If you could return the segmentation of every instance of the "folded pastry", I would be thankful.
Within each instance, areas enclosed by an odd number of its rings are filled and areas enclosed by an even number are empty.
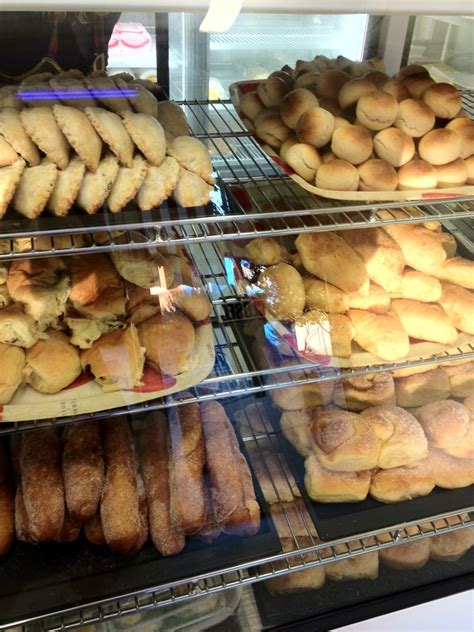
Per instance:
[[[26,351],[25,381],[37,391],[44,393],[56,393],[67,387],[81,374],[82,370],[79,352],[69,341],[66,335],[61,332],[49,329],[46,333],[47,338],[40,340]]]
[[[181,167],[196,174],[209,184],[212,185],[215,183],[212,173],[213,169],[211,160],[208,149],[200,140],[186,135],[175,138],[168,149],[168,154],[177,160]]]
[[[374,406],[380,406],[384,405],[389,406],[395,404],[395,387],[393,378],[391,374],[387,372],[369,374],[350,378],[337,382],[334,388],[333,403],[342,408],[353,411],[359,411]]]
[[[18,110],[22,110],[22,105],[17,96],[17,86],[11,85],[7,85],[0,87],[0,108],[12,108]]]
[[[17,390],[23,382],[23,372],[25,364],[25,352],[20,348],[16,346],[11,346],[0,342],[0,404],[8,404]]]
[[[433,273],[433,275],[442,280],[474,291],[474,261],[460,257],[453,257],[446,260],[443,265],[439,266]]]
[[[54,188],[57,177],[57,168],[55,164],[45,159],[37,166],[25,168],[22,173],[13,198],[13,206],[16,211],[29,219],[35,219],[41,214]]]
[[[19,305],[11,305],[0,311],[0,343],[12,345],[27,348],[31,347],[37,342],[39,335],[37,324],[32,317],[24,313]]]
[[[399,502],[405,500],[410,500],[419,496],[424,496],[430,494],[435,485],[433,472],[432,471],[430,460],[427,458],[406,466],[385,469],[373,470],[369,490],[370,495],[376,500],[387,503]]]
[[[441,306],[455,327],[461,331],[474,336],[474,294],[465,288],[446,282],[441,282],[442,292],[441,297],[438,299]]]
[[[98,134],[107,145],[123,166],[131,168],[132,164],[134,149],[133,143],[122,121],[118,115],[102,108],[96,107],[86,107],[85,112]]]
[[[21,122],[25,130],[32,140],[47,157],[52,162],[60,169],[64,169],[68,166],[70,145],[58,125],[51,108],[42,106],[29,109],[23,109],[20,115]]]
[[[95,214],[104,203],[107,198],[118,175],[119,167],[116,157],[111,154],[107,154],[99,163],[95,172],[86,172],[82,181],[77,198],[77,204],[89,214]]]
[[[166,157],[159,167],[149,166],[147,174],[142,185],[137,194],[137,203],[140,210],[147,211],[156,208],[166,199],[171,195],[177,183],[179,172],[179,165],[175,159],[171,157]]]
[[[368,294],[358,293],[349,293],[348,295],[349,308],[365,310],[375,313],[383,314],[389,311],[390,307],[390,296],[382,287],[370,282]]]
[[[81,353],[81,364],[84,369],[89,367],[96,381],[102,388],[103,392],[111,392],[121,390],[129,390],[141,385],[145,358],[145,350],[140,344],[136,328],[133,324],[125,329],[117,329],[103,335],[88,349]]]
[[[391,302],[391,307],[393,311],[398,317],[404,329],[410,337],[449,345],[454,345],[458,337],[458,332],[447,315],[439,305],[408,299],[396,299]]]
[[[69,162],[68,166],[63,170],[58,171],[56,181],[52,192],[45,207],[56,216],[66,216],[76,200],[85,174],[85,164],[78,156],[74,156]]]
[[[177,137],[189,135],[189,126],[185,114],[178,104],[172,101],[160,101],[158,104],[158,119],[172,141],[173,137]]]
[[[449,397],[451,390],[449,378],[446,372],[442,367],[437,368],[404,377],[399,377],[395,378],[395,384],[396,402],[398,406],[409,408],[420,406]]]
[[[112,186],[110,193],[107,200],[107,204],[110,212],[115,213],[121,211],[135,196],[144,182],[148,168],[146,161],[141,156],[137,155],[133,158],[132,168],[120,167],[115,181]]]
[[[424,227],[413,224],[396,224],[383,227],[385,230],[397,243],[401,249],[407,265],[418,271],[437,276],[436,271],[440,269],[446,261],[447,255],[439,239],[434,232]]]
[[[71,107],[60,105],[53,105],[53,114],[61,130],[70,144],[85,164],[87,168],[93,172],[97,170],[99,163],[102,150],[102,142],[88,118],[84,113],[75,107]]]
[[[14,195],[25,167],[25,163],[23,160],[19,160],[11,165],[0,169],[0,219],[4,216],[11,201]]]
[[[154,116],[139,113],[125,112],[123,115],[123,123],[132,140],[145,157],[148,162],[153,166],[159,167],[163,161],[166,154],[166,139],[164,130],[160,122]]]
[[[319,462],[317,455],[313,453],[308,456],[305,461],[305,475],[304,479],[306,491],[311,499],[316,502],[329,503],[362,502],[367,496],[369,491],[370,479],[371,475],[370,470],[349,472],[341,471],[334,471],[324,468]]]
[[[438,302],[441,296],[441,284],[437,278],[415,270],[408,269],[403,273],[400,291],[392,293],[392,298],[398,298],[398,297],[426,302]]]
[[[99,339],[103,335],[121,326],[117,321],[111,322],[106,322],[92,319],[77,317],[65,317],[65,322],[71,332],[70,343],[82,349],[89,349],[95,341]]]
[[[60,75],[52,76],[49,82],[57,96],[65,105],[84,111],[86,107],[92,107],[96,105],[94,98],[87,88],[82,76],[70,74],[62,73]]]
[[[85,83],[89,91],[92,95],[95,98],[108,109],[118,114],[123,115],[127,112],[131,112],[131,107],[127,99],[123,96],[111,77],[105,76],[90,76],[85,77]]]
[[[12,165],[20,159],[19,155],[5,139],[4,137],[0,136],[0,168]]]
[[[334,313],[343,313],[349,310],[349,295],[335,286],[313,277],[303,277],[304,285],[306,296],[306,308],[311,309],[319,309],[325,312]]]
[[[443,450],[452,457],[467,459],[474,459],[474,423],[470,416],[470,410],[462,404],[453,400],[447,399],[427,404],[416,410],[414,414],[422,426],[431,446]]]
[[[177,183],[173,195],[175,200],[178,205],[184,208],[204,206],[210,202],[211,197],[211,193],[213,189],[201,176],[180,167]]]
[[[148,90],[142,86],[131,82],[127,82],[120,77],[116,78],[113,78],[120,90],[126,93],[128,101],[136,112],[146,114],[158,118],[158,102],[155,96]]]
[[[161,288],[165,290],[173,286],[174,277],[169,260],[156,249],[149,248],[140,250],[120,250],[111,252],[111,257],[116,269],[122,278],[131,283],[142,288],[159,290],[157,289]]]
[[[448,375],[450,387],[451,396],[457,398],[462,398],[467,397],[472,393],[474,393],[474,362],[470,361],[471,362],[456,366],[448,366],[443,363],[443,370]]]
[[[40,161],[40,155],[36,146],[25,131],[22,125],[19,112],[15,109],[10,107],[5,107],[0,110],[0,134],[7,142],[31,167],[39,165]]]
[[[408,335],[398,317],[394,313],[390,312],[386,314],[377,314],[367,311],[354,309],[350,309],[348,314],[354,328],[354,341],[364,349],[384,360],[390,361],[394,361],[402,359],[408,354],[410,348]]]
[[[474,483],[474,459],[457,458],[449,455],[443,450],[431,447],[430,446],[428,456],[434,476],[436,486],[447,489],[453,489],[466,487]]]

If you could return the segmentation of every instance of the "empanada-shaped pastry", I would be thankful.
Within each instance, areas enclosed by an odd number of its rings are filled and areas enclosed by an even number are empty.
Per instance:
[[[140,113],[125,112],[123,115],[123,123],[132,140],[151,165],[159,167],[164,159],[166,152],[166,139],[164,129],[157,119],[149,115]]]
[[[214,180],[212,176],[212,165],[210,156],[207,147],[200,141],[194,137],[186,136],[182,136],[174,139],[168,150],[168,154],[176,159],[180,166],[198,175],[203,179],[210,184],[214,184]]]
[[[196,174],[187,170],[180,168],[178,179],[174,192],[174,197],[178,205],[185,208],[190,207],[202,206],[208,204],[210,200],[210,194],[213,189],[209,184]]]
[[[89,170],[95,172],[99,163],[102,150],[102,142],[88,118],[83,112],[72,107],[60,105],[55,105],[53,108],[53,114],[60,128],[73,148],[86,165]]]
[[[73,78],[77,79],[82,80],[84,79],[84,75],[82,71],[76,68],[72,68],[55,75],[54,76],[57,81],[60,82],[64,79]]]
[[[17,95],[17,86],[2,86],[0,89],[0,108],[7,107],[19,110],[22,108],[22,103],[18,100]]]
[[[157,118],[158,112],[158,102],[155,96],[150,92],[141,86],[128,83],[118,76],[118,78],[114,77],[114,80],[119,89],[127,96],[128,100],[136,112],[147,114]]]
[[[51,107],[60,102],[55,96],[54,90],[52,90],[48,80],[38,79],[34,81],[29,81],[25,80],[19,85],[17,96],[21,104],[26,104],[30,107]]]
[[[118,175],[113,185],[107,201],[109,209],[112,213],[119,212],[128,202],[134,198],[142,185],[147,173],[148,165],[142,156],[136,155],[133,160],[132,168],[120,167]]]
[[[25,130],[33,141],[59,169],[65,169],[69,161],[69,151],[70,147],[68,142],[58,125],[50,107],[38,107],[31,109],[25,109],[20,112],[20,120]]]
[[[126,97],[121,92],[112,79],[106,75],[93,76],[89,75],[85,80],[87,86],[92,95],[103,105],[110,110],[118,114],[127,111],[133,111]]]
[[[177,182],[179,170],[179,165],[175,159],[170,157],[166,157],[160,167],[151,166],[148,170],[147,175],[137,195],[137,202],[140,210],[147,211],[157,207],[173,192]]]
[[[0,170],[0,219],[5,215],[8,205],[12,199],[26,164],[23,160],[19,160],[11,166],[2,168]]]
[[[35,73],[30,75],[21,81],[20,86],[30,85],[34,84],[39,81],[49,81],[53,77],[53,73],[49,72],[44,72],[40,73]]]
[[[158,104],[158,119],[167,133],[174,137],[189,135],[189,126],[185,114],[179,105],[172,101],[160,101]]]
[[[7,141],[0,135],[0,167],[10,166],[20,159],[20,157],[17,153]]]
[[[56,95],[64,104],[78,109],[83,110],[87,107],[92,107],[97,104],[85,84],[83,79],[73,76],[72,73],[64,73],[51,78],[50,85],[53,89]]]
[[[89,214],[95,214],[105,201],[117,177],[119,168],[116,157],[111,154],[107,154],[101,161],[95,173],[86,172],[81,185],[77,199],[77,204]]]
[[[47,203],[47,209],[57,216],[65,216],[76,200],[85,172],[85,164],[77,155],[71,159],[66,169],[62,171],[58,171],[57,178],[53,191]]]
[[[37,166],[40,162],[40,155],[37,148],[26,133],[21,123],[18,111],[12,108],[2,108],[0,111],[0,133],[19,155],[27,161],[30,166]]]
[[[132,141],[119,116],[102,108],[95,107],[91,108],[86,108],[85,112],[99,135],[117,157],[120,163],[127,167],[132,167],[134,147]]]
[[[31,220],[38,217],[42,212],[53,190],[57,176],[57,168],[55,164],[45,159],[40,165],[33,167],[26,167],[23,171],[13,199],[13,206],[15,210]]]

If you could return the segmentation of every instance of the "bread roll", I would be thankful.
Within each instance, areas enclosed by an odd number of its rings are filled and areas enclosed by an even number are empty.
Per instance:
[[[461,149],[461,141],[459,135],[455,132],[446,128],[432,130],[422,137],[418,146],[418,151],[420,158],[428,162],[433,165],[442,165],[453,161],[460,157]]]
[[[280,115],[279,107],[277,106],[268,108],[264,108],[255,118],[253,122],[255,127],[260,124],[267,120],[275,119],[275,117],[279,117]]]
[[[446,164],[435,166],[438,180],[438,188],[447,188],[463,186],[466,182],[468,178],[468,167],[466,163],[463,159],[459,158]]]
[[[326,156],[326,161],[323,157],[323,163],[316,173],[316,186],[320,188],[339,191],[353,191],[357,190],[359,182],[359,175],[357,169],[349,162]]]
[[[281,387],[270,391],[270,395],[274,403],[283,410],[291,411],[312,408],[316,406],[327,405],[331,403],[334,386],[332,382],[311,382],[298,385],[286,387]],[[289,377],[285,374],[279,375],[269,377],[269,384],[278,383],[282,380],[284,381]],[[308,377],[307,373],[292,371],[291,376],[292,380]]]
[[[326,574],[327,578],[333,581],[345,581],[369,579],[374,580],[378,577],[378,552],[374,551],[368,553],[330,563],[326,565]],[[341,553],[347,552],[349,545],[335,545],[336,552]]]
[[[13,304],[1,310],[0,311],[0,343],[10,345],[26,348],[32,347],[37,341],[39,337],[38,327],[32,317],[24,313],[19,305]]]
[[[450,392],[450,386],[448,377],[442,368],[436,368],[424,372],[408,376],[395,378],[396,405],[410,408],[418,406],[422,406],[433,401],[441,400],[449,396]]]
[[[362,96],[358,101],[356,108],[356,116],[359,123],[372,130],[381,130],[390,127],[396,119],[399,109],[399,105],[396,99],[390,94],[378,90]]]
[[[337,99],[341,89],[350,79],[350,75],[339,69],[330,69],[321,73],[317,79],[316,84],[318,94],[322,97]]]
[[[250,92],[243,95],[242,96],[239,102],[239,107],[244,116],[249,119],[253,122],[257,116],[265,107],[258,95],[257,92]]]
[[[468,173],[468,177],[466,183],[466,184],[470,185],[474,185],[474,155],[465,159],[465,160],[467,167]]]
[[[294,320],[302,314],[305,304],[305,291],[302,277],[294,267],[285,263],[279,263],[264,270],[259,276],[258,285],[262,293],[262,298],[264,302],[266,309],[276,318],[283,321]]]
[[[302,114],[298,121],[296,129],[296,136],[300,142],[309,144],[317,148],[324,147],[330,140],[334,130],[334,116],[328,111],[320,107],[314,107]]]
[[[280,105],[280,111],[282,120],[288,128],[296,130],[300,116],[307,111],[319,105],[317,97],[311,92],[303,88],[297,88],[286,94],[283,98]]]
[[[251,262],[257,265],[272,266],[288,259],[288,255],[275,239],[270,237],[258,237],[248,242],[245,247],[246,254]]]
[[[257,118],[255,122],[256,135],[264,142],[276,149],[280,148],[283,142],[285,142],[291,135],[291,131],[283,122],[279,115],[275,113],[275,115],[266,117],[262,120]]]
[[[406,466],[387,469],[374,470],[372,474],[369,492],[372,497],[380,502],[387,503],[399,502],[430,494],[435,485],[434,481],[434,477],[429,459],[427,458]]]
[[[371,136],[367,129],[359,125],[342,126],[335,130],[332,136],[331,149],[338,158],[345,160],[355,165],[362,163],[368,159],[372,153],[373,145]]]
[[[372,69],[368,61],[363,61],[359,62],[353,62],[347,69],[351,76],[357,78],[363,77],[366,73],[372,70]]]
[[[437,302],[441,297],[441,284],[438,279],[421,272],[407,268],[402,276],[402,280],[398,296],[402,298],[417,300],[424,302]],[[397,297],[396,292],[392,297]]]
[[[424,92],[431,86],[435,83],[433,79],[430,76],[423,73],[418,74],[413,74],[403,80],[402,82],[404,86],[409,92],[409,96],[413,99],[421,99]]]
[[[307,309],[319,309],[331,313],[345,313],[349,308],[349,295],[338,288],[330,284],[313,277],[306,277],[303,279],[306,297],[306,301],[305,305]]]
[[[364,75],[364,79],[366,79],[370,81],[376,85],[377,89],[381,89],[381,88],[390,78],[386,73],[376,69],[370,71]]]
[[[316,173],[322,162],[319,153],[313,146],[302,143],[297,143],[288,149],[285,153],[285,161],[289,167],[291,167],[295,173],[310,183],[314,185]]]
[[[411,137],[401,130],[395,127],[389,127],[377,133],[373,140],[373,145],[376,155],[387,162],[394,167],[399,167],[407,163],[413,158],[415,151],[415,146]]]
[[[345,379],[337,382],[334,388],[333,400],[334,404],[344,409],[352,411],[360,411],[373,406],[391,406],[395,405],[395,389],[393,377],[389,372],[381,372]]]
[[[393,191],[397,188],[398,182],[398,178],[397,173],[393,167],[386,161],[379,159],[370,159],[358,166],[359,176],[359,189],[363,191]]]
[[[337,117],[341,118],[343,115],[342,111],[338,103],[337,99],[333,98],[323,97],[319,97],[319,107],[323,108],[332,114],[335,118]],[[336,122],[335,125],[336,128]]]
[[[399,104],[398,112],[393,124],[409,136],[419,138],[428,132],[434,127],[435,121],[435,116],[432,110],[428,107],[424,101],[413,99],[406,99]]]
[[[19,347],[0,343],[0,405],[9,403],[17,390],[21,385],[23,381],[23,374],[25,363],[25,352]]]
[[[454,400],[447,399],[427,404],[416,410],[415,414],[423,428],[431,446],[441,449],[453,457],[467,459],[474,459],[473,423],[467,408]]]
[[[359,99],[363,96],[369,93],[377,90],[375,84],[367,78],[363,78],[359,79],[353,79],[345,83],[342,87],[338,95],[338,100],[340,107],[344,110],[348,109],[356,105]]]
[[[316,95],[318,94],[317,89],[317,80],[320,73],[314,70],[310,70],[305,72],[295,79],[294,88],[305,88],[311,91]]]
[[[397,570],[413,570],[421,568],[426,564],[430,556],[430,544],[428,539],[425,539],[417,541],[399,545],[392,547],[379,550],[379,559],[384,565]]]
[[[411,64],[401,68],[398,72],[394,77],[397,81],[401,81],[407,77],[413,75],[418,74],[416,75],[422,74],[429,75],[429,72],[424,66],[416,64]]]
[[[461,459],[453,457],[448,454],[443,450],[430,447],[428,456],[434,476],[435,485],[441,488],[448,489],[455,489],[470,486],[474,481],[474,459]]]
[[[409,98],[410,95],[406,87],[400,82],[396,81],[392,79],[388,81],[383,84],[380,89],[385,92],[391,95],[399,102]]]
[[[298,139],[294,136],[290,136],[281,146],[279,151],[281,159],[286,162],[286,155],[289,149],[294,145],[298,144]]]
[[[474,362],[469,362],[459,366],[449,366],[443,365],[443,369],[448,376],[449,380],[451,397],[462,398],[467,397],[474,392]]]
[[[462,529],[434,536],[429,538],[430,546],[430,554],[432,559],[445,562],[453,562],[459,560],[474,544],[474,527],[468,527]],[[440,521],[442,526],[444,526],[444,521]]]
[[[70,344],[66,335],[61,332],[53,330],[48,330],[46,339],[40,340],[26,352],[25,381],[37,391],[43,393],[57,393],[71,384],[82,372],[80,357],[76,348]]]
[[[446,253],[448,258],[453,258],[456,254],[457,248],[457,244],[456,240],[452,234],[445,232],[440,232],[436,234],[442,246]]]
[[[391,307],[400,320],[404,328],[410,337],[448,345],[454,345],[458,337],[458,333],[450,320],[442,309],[437,305],[409,299],[396,299],[392,301]]]
[[[315,502],[330,503],[360,502],[366,499],[368,493],[370,482],[370,471],[348,472],[332,471],[321,466],[316,455],[311,453],[305,461],[305,474],[304,481],[306,490],[310,498]]]
[[[313,408],[306,408],[298,410],[293,410],[284,412],[280,419],[280,428],[285,438],[291,443],[298,453],[304,456],[309,456],[313,450],[313,442],[311,430],[314,419],[320,414],[325,411],[324,407],[317,406]]]
[[[389,311],[390,307],[390,296],[382,287],[371,282],[369,289],[369,293],[366,295],[359,293],[352,293],[348,294],[349,300],[349,307],[356,309],[365,310],[379,314],[383,314]]]
[[[448,283],[442,282],[442,296],[438,299],[441,306],[444,310],[455,327],[461,331],[474,336],[474,321],[473,317],[474,311],[474,295],[467,289]]]
[[[414,269],[424,273],[438,277],[439,276],[436,272],[443,268],[447,257],[446,252],[439,240],[433,232],[423,227],[412,224],[399,224],[385,226],[385,231],[397,242],[401,249],[407,265]]]
[[[474,121],[466,119],[454,119],[459,120],[467,121],[468,124],[453,130],[459,136],[461,143],[461,148],[460,157],[464,159],[471,157],[474,153]]]
[[[282,99],[288,91],[289,89],[286,83],[280,77],[272,76],[260,82],[257,88],[257,95],[266,107],[279,106]]]
[[[295,242],[296,247],[301,257],[303,265],[308,272],[328,282],[346,292],[367,291],[369,286],[369,282],[366,269],[362,260],[356,252],[340,237],[331,231],[321,233],[305,233],[298,236]]]
[[[395,313],[380,314],[376,314],[366,311],[355,309],[350,309],[348,314],[354,328],[354,341],[364,349],[384,360],[389,361],[394,361],[402,359],[408,354],[410,348],[409,343],[408,335]]]
[[[433,275],[444,281],[469,289],[474,290],[474,261],[460,257],[453,257],[444,261],[440,266],[433,270]]]
[[[145,349],[146,360],[154,369],[163,374],[175,376],[190,369],[196,339],[194,328],[188,318],[178,312],[173,312],[154,316],[139,325],[138,332],[140,343]]]
[[[462,106],[461,97],[456,87],[447,83],[437,83],[430,86],[424,91],[422,96],[423,100],[431,109],[437,117],[447,119],[453,119],[458,113]]]
[[[426,161],[417,159],[414,159],[403,165],[399,170],[398,175],[399,182],[397,187],[401,190],[427,190],[436,188],[438,183],[438,177],[435,167]]]

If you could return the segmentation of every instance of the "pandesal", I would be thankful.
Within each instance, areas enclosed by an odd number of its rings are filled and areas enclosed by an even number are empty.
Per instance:
[[[415,145],[413,139],[398,128],[393,127],[389,127],[377,133],[373,140],[374,153],[380,158],[386,161],[394,167],[399,167],[412,159],[415,152]]]
[[[330,140],[334,130],[334,116],[328,111],[320,107],[315,107],[305,112],[300,118],[296,130],[296,136],[300,142],[310,144],[317,148],[324,147]]]
[[[341,89],[338,96],[338,100],[340,107],[344,110],[356,105],[358,100],[363,96],[377,90],[375,84],[366,78],[359,79],[352,79],[344,84]]]
[[[390,78],[387,74],[379,70],[372,70],[365,74],[363,78],[375,84],[379,90]]]
[[[415,64],[411,64],[401,68],[394,78],[399,81],[400,81],[407,77],[411,75],[422,74],[429,75],[428,70],[423,66]]]
[[[272,147],[278,149],[291,135],[291,131],[283,122],[279,115],[276,114],[259,121],[255,124],[257,137]]]
[[[455,132],[446,128],[432,130],[422,137],[418,146],[418,153],[421,159],[426,161],[433,165],[439,165],[448,163],[460,157],[461,149],[461,140],[459,135]]]
[[[250,92],[243,95],[242,96],[239,102],[240,109],[244,116],[251,120],[253,122],[258,115],[263,111],[265,107],[256,92]]]
[[[274,76],[260,82],[257,89],[257,94],[264,105],[268,107],[279,106],[282,99],[289,90],[287,84],[279,77]]]
[[[407,99],[400,102],[398,112],[393,125],[412,137],[419,138],[428,132],[434,127],[435,121],[435,116],[433,112],[423,100]]]
[[[337,100],[337,99],[326,97],[319,97],[319,106],[328,111],[335,116],[342,116],[342,111]]]
[[[431,109],[437,117],[441,118],[450,119],[455,118],[462,106],[461,97],[457,88],[447,83],[438,83],[429,87],[423,94],[422,99]]]
[[[359,189],[363,191],[393,191],[397,188],[398,182],[398,176],[394,167],[384,160],[378,159],[370,159],[358,166],[359,178]]]
[[[416,99],[420,99],[426,90],[435,83],[433,79],[427,74],[413,74],[403,80],[402,83],[408,91],[411,98]]]
[[[355,165],[359,164],[367,160],[370,156],[372,152],[373,146],[372,138],[368,130],[359,125],[349,125],[340,127],[334,131],[331,144],[331,149],[338,158],[345,160]]]
[[[283,80],[290,90],[292,89],[294,82],[294,81],[290,73],[287,72],[282,70],[277,70],[279,71],[274,71],[270,74],[268,78],[275,76]]]
[[[465,184],[468,178],[468,167],[466,163],[463,159],[459,158],[446,164],[435,166],[438,179],[438,188],[446,188],[462,186]]]
[[[321,73],[318,78],[316,83],[318,94],[322,97],[332,98],[337,99],[339,92],[344,84],[350,80],[350,75],[342,70],[338,69],[330,69],[332,70],[327,70]]]
[[[314,185],[317,170],[322,164],[321,158],[317,150],[311,145],[300,143],[298,143],[293,145],[286,150],[284,159],[287,165],[291,167],[295,173],[299,175],[304,179]]]
[[[344,160],[334,159],[329,162],[323,163],[319,168],[316,174],[316,186],[320,188],[341,191],[356,191],[359,183],[359,175],[356,167]]]
[[[389,80],[380,88],[382,91],[392,95],[398,102],[400,102],[410,97],[409,93],[406,87],[401,83],[397,81],[393,80]]]
[[[399,109],[399,105],[395,97],[385,92],[379,91],[375,91],[361,97],[357,103],[356,110],[357,121],[369,129],[377,131],[391,126],[394,122]]]
[[[397,187],[401,190],[426,190],[436,188],[438,180],[436,170],[434,166],[423,160],[418,159],[414,159],[399,168],[398,174],[399,183]]]
[[[280,110],[282,120],[290,129],[296,129],[299,119],[303,113],[314,107],[318,107],[319,103],[317,97],[311,92],[303,88],[297,88],[286,94],[281,101]]]

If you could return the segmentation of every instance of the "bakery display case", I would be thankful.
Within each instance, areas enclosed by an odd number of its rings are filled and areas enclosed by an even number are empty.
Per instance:
[[[290,17],[279,2],[244,1],[239,19],[222,34],[207,3],[109,3],[104,7],[78,0],[74,8],[32,1],[18,9],[6,1],[0,9],[0,44],[27,32],[27,53],[0,66],[0,630],[83,630],[330,629],[472,588],[474,568],[474,191],[472,174],[474,102],[464,52],[473,27],[466,2],[457,2],[448,18],[427,1],[415,19],[402,1],[395,14],[347,0],[334,15],[329,4],[297,2]]]

